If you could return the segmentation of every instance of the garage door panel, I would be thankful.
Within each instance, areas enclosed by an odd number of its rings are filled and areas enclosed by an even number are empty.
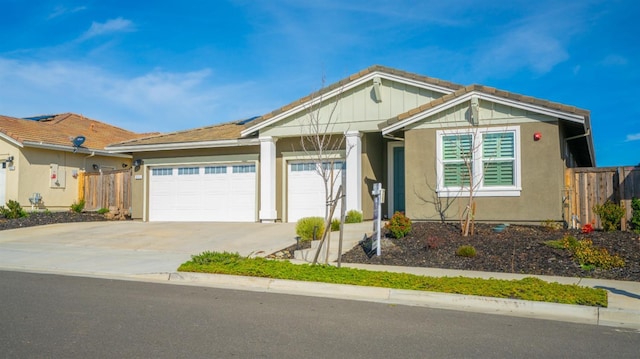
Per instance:
[[[151,176],[150,184],[149,217],[150,221],[243,221],[254,222],[256,218],[256,184],[255,165],[240,165],[245,173],[233,173],[234,165],[222,164],[212,164],[197,167],[174,167],[171,175]]]
[[[315,169],[315,164],[309,163],[301,163],[297,162],[288,164],[287,200],[288,206],[287,218],[289,222],[294,222],[304,217],[317,216],[324,217],[326,208],[325,186],[324,181]],[[340,186],[340,178],[337,178],[333,186],[335,194]],[[340,204],[339,202],[334,213],[334,218],[339,217],[340,209]],[[336,170],[334,175],[339,176],[340,170]],[[341,161],[336,164],[340,165]]]

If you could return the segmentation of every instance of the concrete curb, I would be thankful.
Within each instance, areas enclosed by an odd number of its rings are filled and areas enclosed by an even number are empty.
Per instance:
[[[404,305],[502,315],[596,325],[640,329],[640,311],[635,311],[584,306],[476,296],[383,288],[276,279],[214,274],[180,272],[169,274],[169,281],[184,284],[213,286],[223,288],[255,291],[272,293],[298,295]]]

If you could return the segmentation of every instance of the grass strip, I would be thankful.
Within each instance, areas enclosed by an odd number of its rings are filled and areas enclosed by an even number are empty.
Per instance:
[[[402,273],[396,273],[320,265],[294,264],[288,261],[282,261],[243,257],[236,253],[220,252],[204,252],[199,255],[193,255],[192,260],[184,263],[179,267],[177,271],[249,276],[291,280],[390,288],[397,289],[415,290],[524,300],[603,307],[607,307],[607,291],[600,289],[555,283],[549,283],[534,277],[529,277],[519,280],[507,280],[458,277],[431,277]]]

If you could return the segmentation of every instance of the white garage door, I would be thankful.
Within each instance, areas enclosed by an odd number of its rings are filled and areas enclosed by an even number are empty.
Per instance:
[[[288,180],[287,184],[288,188],[287,194],[288,204],[287,208],[288,212],[287,218],[289,222],[294,222],[303,217],[317,216],[324,217],[326,204],[324,182],[322,178],[316,170],[316,164],[312,162],[293,162],[288,164]],[[344,162],[334,162],[334,175],[336,179],[334,183],[334,197],[341,183],[341,172],[340,167],[344,168]],[[334,213],[334,218],[339,218],[340,208],[340,201]],[[330,166],[328,163],[324,166]]]
[[[6,202],[6,162],[5,164],[4,162],[0,164],[0,206],[4,206]]]
[[[256,164],[212,164],[210,165],[151,168],[149,186],[149,221],[195,221],[252,222],[256,221]]]

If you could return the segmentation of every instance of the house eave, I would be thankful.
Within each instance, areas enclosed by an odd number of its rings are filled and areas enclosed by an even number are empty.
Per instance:
[[[129,152],[133,153],[138,152],[149,152],[173,150],[200,149],[205,148],[235,147],[248,146],[256,146],[260,144],[259,139],[255,138],[243,139],[223,140],[211,141],[187,142],[161,144],[112,146],[108,146],[105,148],[112,152],[121,153]]]
[[[41,142],[25,141],[23,143],[24,147],[36,148],[52,150],[66,152],[86,154],[93,154],[97,155],[113,157],[122,158],[131,158],[131,155],[121,154],[115,153],[110,151],[94,149],[82,147],[78,147],[61,145],[49,144]]]

